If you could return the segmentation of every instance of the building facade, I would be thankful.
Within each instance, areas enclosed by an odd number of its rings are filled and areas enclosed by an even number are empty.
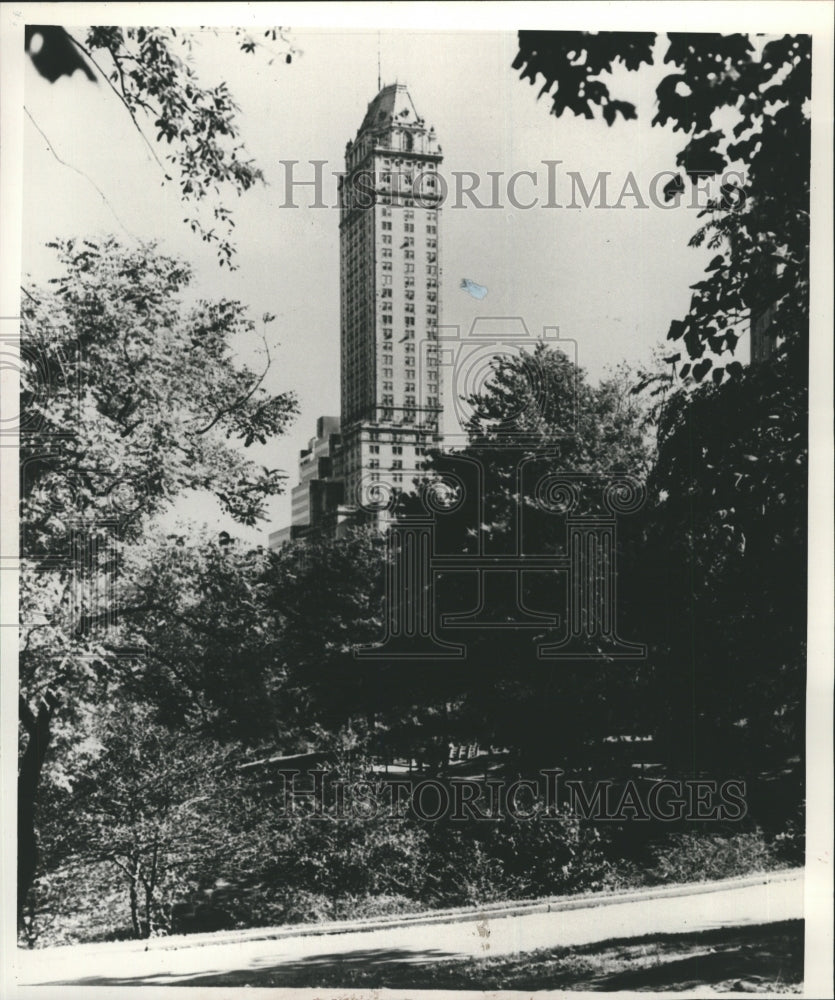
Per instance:
[[[332,533],[344,498],[344,483],[340,473],[341,441],[339,416],[322,416],[317,419],[316,435],[309,440],[307,448],[300,451],[297,484],[291,491],[291,524],[269,535],[269,546],[276,549],[285,543],[317,532]]]
[[[437,338],[441,304],[441,266],[440,247],[441,189],[437,174],[443,155],[435,133],[417,113],[405,84],[394,84],[384,87],[372,101],[354,140],[347,143],[345,173],[339,184],[341,281],[341,423],[343,438],[342,461],[346,505],[361,510],[370,486],[378,482],[394,489],[410,489],[429,450],[440,443],[442,405]]]
[[[300,457],[299,484],[292,490],[292,525],[270,535],[271,548],[321,529],[338,533],[346,524],[378,522],[374,499],[394,491],[411,490],[429,451],[440,446],[443,405],[438,348],[438,331],[441,308],[441,262],[440,243],[442,183],[437,177],[443,154],[435,133],[418,114],[405,84],[385,86],[369,105],[355,138],[347,143],[345,170],[339,181],[341,416],[318,418],[317,433]]]

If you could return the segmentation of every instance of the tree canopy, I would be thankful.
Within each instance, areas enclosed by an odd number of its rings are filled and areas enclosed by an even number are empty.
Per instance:
[[[728,357],[753,321],[768,309],[771,336],[778,340],[808,338],[810,122],[808,103],[811,95],[811,37],[803,34],[769,38],[739,34],[669,33],[662,62],[672,70],[658,83],[656,112],[651,124],[682,132],[686,140],[675,160],[680,172],[664,191],[668,201],[680,196],[685,187],[683,173],[692,183],[738,169],[741,182],[726,185],[698,214],[703,221],[690,243],[717,251],[706,267],[704,278],[694,285],[688,314],[672,321],[667,339],[682,343],[687,357],[678,373],[699,382],[711,371],[714,382],[741,375],[741,366]],[[552,115],[569,112],[593,119],[597,108],[610,126],[617,118],[636,119],[637,108],[610,95],[606,77],[619,64],[634,72],[660,58],[663,46],[653,33],[519,31],[519,50],[512,66],[533,84],[543,77],[540,95],[550,95]],[[681,352],[669,356],[672,363],[681,361]],[[710,354],[722,356],[721,365]]]
[[[265,179],[240,139],[239,108],[224,80],[211,87],[200,80],[190,58],[200,33],[172,28],[99,26],[77,31],[58,26],[26,25],[25,43],[35,69],[50,83],[80,71],[93,83],[103,81],[118,99],[161,170],[163,183],[177,183],[186,215],[183,222],[205,242],[216,245],[219,264],[233,269],[236,250],[233,240],[233,211],[218,199],[229,194],[240,195]],[[272,27],[255,34],[235,28],[234,37],[241,53],[264,53],[268,62],[290,63],[299,52],[282,27]]]
[[[283,433],[297,409],[293,392],[269,394],[262,385],[270,362],[266,345],[262,372],[235,362],[231,343],[238,335],[256,336],[256,327],[240,303],[227,300],[184,302],[191,274],[182,262],[157,254],[153,247],[124,248],[113,239],[102,243],[69,240],[55,245],[61,270],[50,288],[28,289],[21,312],[25,363],[21,376],[21,410],[25,423],[21,440],[21,721],[29,739],[21,777],[21,864],[31,865],[31,807],[59,699],[68,719],[101,695],[101,686],[122,657],[142,655],[111,628],[133,597],[125,551],[146,539],[152,518],[189,490],[210,491],[233,519],[249,526],[265,516],[265,499],[284,490],[285,476],[280,470],[263,468],[247,458],[241,449]]]

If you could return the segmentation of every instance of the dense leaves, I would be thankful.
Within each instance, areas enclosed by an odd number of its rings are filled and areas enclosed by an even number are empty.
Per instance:
[[[270,354],[261,373],[234,362],[231,343],[240,335],[252,337],[256,328],[239,303],[229,301],[184,303],[190,272],[181,262],[156,254],[151,246],[128,249],[111,240],[101,244],[71,240],[55,245],[62,269],[53,289],[33,288],[27,292],[22,313],[24,367],[21,376],[21,644],[20,667],[22,721],[29,737],[21,775],[21,801],[32,803],[48,739],[33,737],[43,725],[52,734],[59,700],[53,781],[73,772],[73,730],[106,694],[109,685],[144,649],[130,634],[119,631],[118,618],[133,609],[131,565],[124,554],[145,543],[152,519],[187,491],[212,491],[229,514],[244,525],[264,517],[266,499],[284,490],[284,475],[277,470],[262,469],[245,457],[240,446],[282,433],[297,408],[292,393],[270,395],[262,388]]]
[[[654,662],[659,698],[669,706],[669,746],[677,755],[703,765],[774,766],[803,752],[806,609],[806,544],[808,416],[806,354],[795,345],[768,364],[747,369],[737,380],[717,386],[709,382],[692,393],[676,392],[669,401],[659,427],[659,454],[650,479],[650,504],[635,555],[641,616],[654,641]]]
[[[594,116],[593,106],[599,106],[607,123],[611,126],[619,112],[626,120],[637,116],[633,104],[613,99],[601,76],[609,71],[615,62],[620,62],[631,72],[653,62],[654,33],[603,32],[594,34],[583,32],[519,31],[519,51],[513,63],[513,69],[522,69],[521,77],[534,85],[540,72],[545,78],[539,97],[552,91],[552,113],[559,117],[566,109],[590,119]]]
[[[234,224],[231,210],[218,200],[222,191],[240,195],[264,180],[262,171],[249,156],[240,138],[239,108],[224,81],[209,87],[198,78],[191,60],[192,49],[200,44],[200,33],[171,28],[96,26],[75,34],[56,26],[27,26],[25,43],[37,71],[51,82],[80,68],[91,81],[106,80],[162,169],[165,182],[177,182],[183,205],[210,205],[212,222],[196,213],[182,219],[204,242],[216,244],[219,263],[232,268],[236,250],[232,239]],[[239,28],[234,32],[241,52],[253,53],[261,49],[269,55],[269,64],[277,57],[287,64],[298,51],[281,28],[269,28],[258,39]]]
[[[703,354],[733,354],[741,335],[769,308],[770,336],[775,340],[808,338],[808,289],[811,38],[805,35],[765,39],[759,36],[669,33],[663,62],[673,70],[661,80],[656,90],[657,106],[652,124],[683,132],[687,140],[675,161],[692,183],[722,174],[720,193],[705,200],[699,214],[704,221],[690,243],[719,251],[706,268],[706,277],[694,286],[688,315],[671,325],[668,338],[682,342],[690,359],[699,363],[681,372],[700,382],[714,364]],[[532,84],[541,74],[545,81],[540,95],[555,88],[551,112],[560,116],[566,109],[589,118],[597,105],[611,126],[621,105],[598,78],[621,63],[633,71],[661,56],[652,34],[521,31],[515,65]],[[740,374],[732,364],[712,369],[714,382]],[[670,201],[686,190],[681,174],[664,191]],[[624,117],[637,116],[630,105]]]
[[[217,821],[234,783],[234,747],[221,748],[205,737],[199,738],[155,724],[144,707],[122,701],[112,708],[102,708],[90,734],[71,789],[52,789],[45,835],[53,864],[63,859],[67,862],[61,878],[90,880],[84,889],[94,887],[104,900],[115,890],[135,937],[151,937],[172,930],[174,905],[208,881],[208,875],[234,844],[235,837]],[[59,907],[79,895],[79,887],[64,885]]]
[[[458,509],[436,518],[436,550],[485,558],[518,554],[541,558],[566,553],[566,513],[555,514],[544,501],[541,486],[551,475],[572,474],[577,503],[574,515],[605,512],[602,495],[615,476],[626,475],[638,486],[648,473],[651,449],[643,401],[632,394],[630,373],[617,369],[596,385],[564,354],[540,344],[533,351],[496,359],[482,393],[471,398],[470,444],[460,452],[434,455],[431,473],[463,483],[464,499]],[[599,661],[544,662],[537,654],[539,644],[556,641],[566,635],[566,574],[543,568],[516,576],[511,572],[491,578],[481,611],[482,628],[449,628],[443,638],[467,644],[467,658],[444,667],[448,706],[441,731],[445,738],[479,739],[511,748],[525,772],[567,761],[576,762],[586,746],[635,724],[633,712],[641,684],[641,666],[611,666],[605,639],[591,640],[587,652]],[[440,573],[438,577],[439,614],[466,615],[480,605],[474,573]]]

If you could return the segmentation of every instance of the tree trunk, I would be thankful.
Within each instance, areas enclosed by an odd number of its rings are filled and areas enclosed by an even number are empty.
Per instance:
[[[153,898],[156,885],[158,851],[159,847],[158,842],[155,837],[150,867],[150,873],[148,878],[143,878],[143,883],[145,895],[145,909],[147,929],[147,936],[151,937],[157,929],[154,908],[154,902]]]
[[[132,860],[130,872],[129,894],[131,919],[134,937],[138,939],[142,938],[143,934],[139,916],[138,887],[138,875],[136,863]]]
[[[21,924],[26,901],[35,877],[38,860],[38,846],[35,825],[35,813],[40,775],[51,736],[51,721],[59,701],[58,697],[51,691],[47,691],[38,708],[36,717],[21,695],[19,699],[19,719],[28,736],[28,740],[20,765],[18,780],[18,883],[17,906],[18,923]]]

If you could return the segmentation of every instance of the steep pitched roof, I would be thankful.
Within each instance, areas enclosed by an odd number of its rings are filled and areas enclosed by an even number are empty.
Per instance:
[[[415,125],[422,122],[416,110],[405,84],[396,83],[385,86],[369,105],[360,130],[362,132],[368,129],[375,130],[386,127],[391,124],[408,124]]]

